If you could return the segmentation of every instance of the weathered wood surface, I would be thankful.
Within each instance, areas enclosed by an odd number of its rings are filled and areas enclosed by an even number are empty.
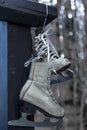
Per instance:
[[[25,0],[0,0],[0,19],[3,20],[12,22],[17,23],[24,24],[30,26],[38,26],[42,24],[43,24],[44,20],[46,16],[46,6],[42,4],[36,3],[31,1]],[[51,22],[51,21],[57,17],[57,9],[54,7],[48,7],[48,16],[47,23]]]
[[[19,97],[20,91],[28,77],[30,66],[27,68],[24,67],[24,63],[31,57],[32,51],[32,43],[30,29],[28,26],[19,25],[19,24],[8,23],[8,120],[12,120],[17,119],[20,117],[20,102]],[[21,128],[8,126],[8,130],[32,130],[35,128],[27,128],[19,127]]]

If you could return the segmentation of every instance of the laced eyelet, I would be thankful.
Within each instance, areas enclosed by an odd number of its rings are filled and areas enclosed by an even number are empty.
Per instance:
[[[53,47],[53,51],[54,49],[55,50],[55,51],[54,51],[53,52],[50,48],[49,52],[49,56],[50,60],[52,60],[56,58],[58,59],[58,55],[56,51],[55,49],[54,48],[54,46],[50,43],[49,39],[42,33],[43,34],[39,34],[39,35],[35,37],[35,45],[36,43],[35,49],[37,53],[38,56],[43,56],[43,59],[45,54],[47,58],[48,54],[48,44],[50,44],[51,46],[52,49]]]

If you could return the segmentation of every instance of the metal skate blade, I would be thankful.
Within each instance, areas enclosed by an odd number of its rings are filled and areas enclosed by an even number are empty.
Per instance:
[[[8,124],[8,125],[13,126],[24,127],[28,127],[29,125],[33,126],[32,125],[31,121],[28,121],[27,118],[27,114],[26,113],[22,113],[22,117],[21,115],[20,119],[16,120],[9,121]]]
[[[55,84],[65,82],[72,79],[73,77],[73,71],[70,69],[66,69],[68,70],[64,72],[66,73],[62,72],[59,76],[58,74],[58,78],[54,80],[51,80],[51,84]]]
[[[53,122],[50,121],[50,118],[46,118],[44,121],[40,122],[35,122],[27,120],[27,114],[26,113],[22,113],[22,115],[20,119],[7,122],[9,123],[7,124],[11,126],[24,127],[51,127],[58,126],[63,122],[62,118],[59,118],[57,121]]]

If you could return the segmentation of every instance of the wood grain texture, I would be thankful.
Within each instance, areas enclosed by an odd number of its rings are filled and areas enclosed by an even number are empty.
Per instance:
[[[46,6],[42,4],[37,3],[26,0],[3,0],[5,1],[1,0],[0,1],[0,19],[3,20],[4,20],[17,23],[24,24],[30,26],[36,26],[34,27],[41,25],[41,24],[43,25],[44,20],[46,16]],[[57,18],[57,9],[53,7],[47,7],[49,8],[48,15],[47,23],[51,22],[56,16]]]

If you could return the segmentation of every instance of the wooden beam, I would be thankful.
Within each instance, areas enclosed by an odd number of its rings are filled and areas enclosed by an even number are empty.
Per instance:
[[[4,20],[17,23],[22,24],[23,24],[35,27],[40,25],[43,24],[46,14],[46,5],[33,2],[26,0],[0,0],[0,19],[3,20]],[[57,17],[57,9],[54,7],[50,7],[49,5],[48,10],[48,14],[47,23],[51,22],[51,21]]]

